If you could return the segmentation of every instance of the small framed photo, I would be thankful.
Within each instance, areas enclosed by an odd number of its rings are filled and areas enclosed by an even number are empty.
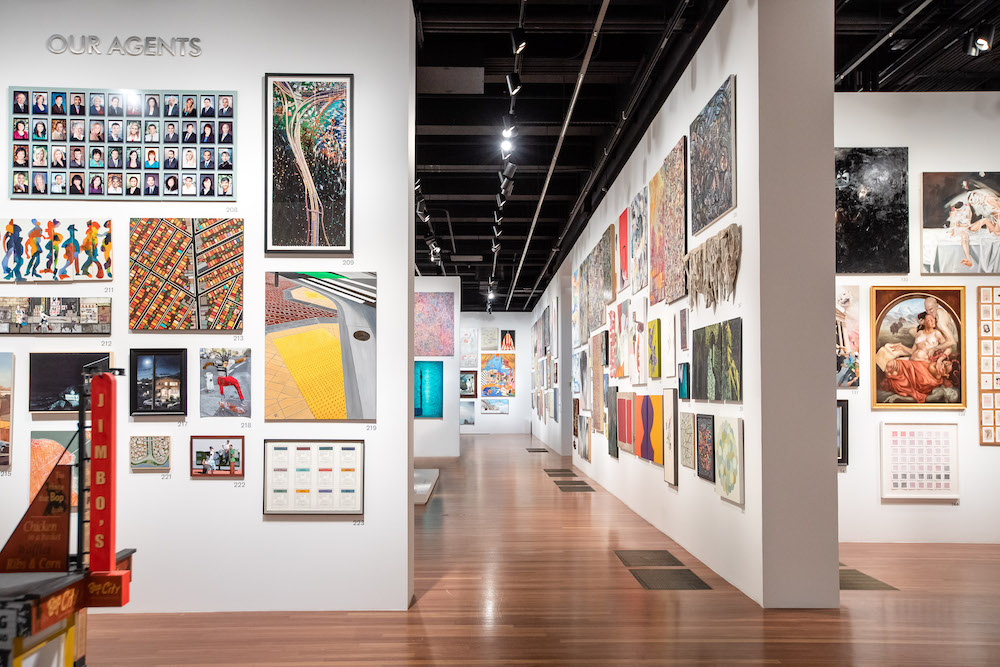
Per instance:
[[[116,92],[110,92],[108,97],[107,116],[112,117],[121,117],[124,115],[123,94]]]
[[[86,158],[84,152],[84,148],[81,146],[73,146],[69,148],[70,156],[70,161],[69,166],[74,169],[79,168],[84,168],[86,165]]]
[[[88,176],[88,195],[104,195],[104,177],[103,173],[95,173],[91,172]]]
[[[150,147],[148,146],[144,148],[144,169],[160,169],[160,149],[157,147]]]
[[[177,129],[177,123],[169,121],[165,123],[163,137],[163,143],[176,144],[180,142],[180,135]]]
[[[837,400],[837,460],[838,466],[844,466],[848,465],[848,424],[849,404],[849,400]]]
[[[153,143],[157,144],[160,143],[160,126],[158,121],[147,121],[145,124],[145,131],[143,139],[145,143]]]
[[[55,195],[65,195],[67,191],[67,177],[65,172],[53,172],[49,175],[51,180],[50,187],[50,194]]]
[[[29,166],[28,153],[29,149],[27,145],[15,145],[13,148],[13,159],[12,166],[15,168],[25,168]]]
[[[82,196],[86,194],[86,178],[84,172],[71,172],[70,177],[70,181],[69,194],[72,195]]]
[[[216,143],[215,126],[214,122],[202,122],[201,124],[200,143],[205,144],[212,144]]]
[[[67,166],[67,146],[52,146],[50,153],[50,167],[58,169],[65,169]]]
[[[68,140],[68,135],[66,121],[60,118],[57,118],[52,120],[52,128],[50,134],[50,140],[55,141],[64,142]]]
[[[137,173],[128,173],[126,177],[126,185],[125,194],[128,196],[141,196],[142,192],[141,179],[141,175]]]
[[[143,115],[143,100],[140,93],[133,91],[126,92],[126,115],[139,117]]]
[[[86,124],[84,120],[70,120],[70,142],[81,143],[85,142],[87,137],[86,132]]]
[[[185,416],[187,412],[187,349],[131,349],[130,354],[131,387],[130,396],[130,412],[131,416],[148,415],[170,415]]]
[[[140,121],[135,120],[127,121],[126,128],[126,134],[125,141],[129,143],[142,143],[142,126]]]
[[[179,177],[175,174],[169,174],[164,177],[162,193],[165,196],[179,196]]]
[[[198,104],[195,96],[189,95],[184,96],[181,112],[181,116],[185,118],[198,118]]]
[[[181,190],[181,197],[191,196],[192,197],[197,196],[198,192],[197,174],[191,173],[184,173],[182,177]]]
[[[48,167],[48,150],[46,145],[32,145],[32,156],[31,167]]]
[[[163,161],[162,165],[164,170],[178,170],[180,167],[180,162],[178,158],[178,149],[173,147],[165,147],[163,153]]]
[[[159,180],[160,176],[159,173],[146,172],[143,187],[143,196],[159,196],[160,193],[159,188],[160,184]]]
[[[37,171],[32,173],[32,185],[31,190],[32,194],[41,195],[48,194],[47,178],[48,178],[47,172],[43,171]]]
[[[144,115],[147,117],[160,117],[160,94],[146,94],[145,98]]]
[[[459,376],[460,398],[477,398],[477,371],[472,371],[459,371]]]
[[[48,134],[48,120],[35,118],[32,123],[31,139],[34,141],[47,141],[49,137]]]
[[[232,147],[223,147],[219,149],[219,155],[217,163],[217,169],[221,171],[233,171],[234,153]]]
[[[26,141],[29,139],[28,128],[29,119],[25,118],[19,118],[15,117],[12,122],[13,130],[13,134],[12,139],[15,141]]]
[[[125,168],[131,170],[136,170],[141,168],[142,162],[141,149],[138,147],[128,147]]]
[[[91,168],[105,168],[105,160],[103,148],[99,147],[93,147],[90,152],[88,166]]]
[[[130,436],[129,441],[129,450],[130,468],[133,473],[152,472],[166,472],[170,470],[171,436]]]
[[[105,140],[105,123],[101,120],[92,120],[89,125],[88,141],[94,143],[103,143]]]
[[[213,174],[201,173],[200,176],[200,186],[198,194],[202,197],[208,197],[215,196],[215,182]]]
[[[123,181],[123,175],[120,173],[109,173],[108,178],[107,194],[110,195],[119,196],[123,195],[124,190]]]
[[[181,136],[182,143],[189,144],[194,144],[198,143],[198,137],[197,124],[194,122],[185,122]]]
[[[62,91],[52,91],[50,98],[50,113],[53,115],[66,115],[67,111],[66,110],[67,104],[66,93]]]
[[[84,93],[80,92],[75,92],[70,94],[70,103],[69,114],[72,116],[85,116],[87,112],[86,97]]]
[[[182,150],[182,158],[181,165],[183,169],[197,169],[197,150],[193,148],[186,148]]]
[[[29,93],[25,90],[14,90],[12,96],[13,100],[12,111],[15,114],[30,114]]]
[[[49,112],[48,99],[48,95],[47,91],[34,91],[32,94],[32,114],[40,114],[47,115]]]
[[[115,120],[109,120],[108,125],[107,141],[110,143],[121,143],[125,140],[122,122]]]
[[[217,114],[218,118],[232,118],[234,114],[234,105],[232,95],[219,95]]]
[[[232,122],[219,121],[217,142],[220,144],[233,144]]]
[[[364,514],[364,442],[360,440],[264,440],[264,514],[295,514],[310,515]]]
[[[191,436],[190,452],[191,456],[191,465],[190,474],[191,478],[211,478],[240,479],[244,478],[245,441],[243,436]]]
[[[112,146],[108,149],[107,162],[107,167],[111,169],[121,169],[124,163],[122,155],[122,148],[117,146]]]
[[[29,194],[28,175],[27,171],[14,171],[12,178],[12,190],[13,194]]]
[[[205,170],[213,170],[216,168],[215,155],[215,150],[211,148],[203,148],[201,151],[201,159],[199,164],[199,168]]]
[[[199,116],[203,118],[213,118],[216,116],[215,101],[215,95],[203,95],[201,98],[201,102],[199,110]]]
[[[176,93],[166,93],[163,97],[162,114],[164,117],[171,118],[179,117],[180,109],[180,96]]]
[[[218,177],[218,182],[217,193],[219,197],[232,197],[234,194],[234,177],[229,174],[223,174]]]
[[[106,108],[104,94],[102,93],[90,93],[89,115],[94,116],[102,116],[106,115]]]

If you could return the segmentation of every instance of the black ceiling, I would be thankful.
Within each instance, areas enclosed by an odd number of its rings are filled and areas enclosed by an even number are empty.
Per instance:
[[[490,275],[497,280],[494,310],[506,310],[515,274],[523,252],[523,265],[509,301],[509,310],[529,310],[541,294],[653,118],[727,0],[611,0],[527,252],[524,246],[601,2],[571,2],[567,0],[414,0],[417,22],[416,173],[431,221],[416,219],[415,252],[417,270],[423,275],[459,275],[462,279],[462,310],[484,310]],[[964,33],[981,20],[1000,24],[1000,0],[932,0],[838,83],[837,90],[1000,90],[1000,56],[993,50],[973,59],[961,51]],[[836,67],[838,74],[926,0],[831,0],[837,8]],[[507,198],[495,274],[492,250],[495,198],[499,188],[501,118],[511,104],[504,77],[515,68],[510,36],[522,13],[528,44],[519,62],[523,88],[514,101],[518,128],[513,158],[517,165],[513,194]],[[443,252],[441,264],[432,264],[426,240],[431,233]]]

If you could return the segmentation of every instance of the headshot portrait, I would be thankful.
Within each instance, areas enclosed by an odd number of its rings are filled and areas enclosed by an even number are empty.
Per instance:
[[[200,164],[200,169],[215,169],[214,149],[203,149]]]
[[[140,154],[138,149],[129,149],[126,161],[126,169],[139,169],[141,166],[141,161]]]
[[[159,148],[147,148],[145,157],[144,166],[145,169],[157,169],[160,167],[159,154]]]
[[[103,143],[105,135],[104,132],[104,121],[92,121],[90,125],[89,142],[99,142]]]
[[[219,104],[217,113],[218,117],[226,117],[230,118],[233,117],[233,112],[232,97],[227,95],[219,97]]]
[[[151,174],[147,173],[145,179],[145,184],[143,190],[143,196],[159,196],[159,174]]]
[[[167,170],[175,170],[179,169],[179,161],[177,158],[177,150],[173,148],[165,148],[164,153],[163,168]]]
[[[176,130],[176,124],[171,122],[166,123],[163,139],[164,143],[178,143],[180,138]]]
[[[85,96],[83,93],[72,93],[70,107],[69,111],[70,115],[79,116],[86,115]]]
[[[48,103],[47,105],[48,95],[46,92],[35,92],[33,95],[32,114],[48,114]]]
[[[222,170],[227,170],[231,171],[233,169],[232,156],[232,149],[224,148],[225,149],[220,149],[218,162],[217,165],[217,169]]]
[[[28,102],[28,91],[18,91],[13,92],[13,113],[18,114],[28,114],[30,110]]]
[[[47,147],[43,146],[33,146],[32,155],[32,166],[37,167],[48,167],[48,160]]]
[[[138,143],[142,141],[141,130],[140,131],[141,126],[139,121],[130,121],[127,123],[126,142],[133,142]]]
[[[70,142],[82,142],[86,141],[86,137],[85,120],[70,120]]]
[[[167,176],[164,178],[163,193],[165,195],[171,195],[175,196],[179,194],[178,177],[172,174]]]
[[[85,166],[84,161],[83,147],[72,147],[70,155],[70,168],[82,168]]]
[[[32,194],[44,195],[48,193],[47,182],[47,172],[34,172],[32,178]]]
[[[51,181],[49,191],[49,193],[54,195],[59,194],[66,194],[66,176],[64,172],[53,172],[51,175]]]
[[[197,154],[195,149],[191,148],[185,148],[182,153],[182,165],[184,169],[195,169],[197,165]]]
[[[64,120],[60,119],[56,119],[52,121],[52,131],[50,137],[52,141],[66,141],[67,139],[66,125]]]
[[[109,97],[107,109],[107,115],[114,117],[122,117],[124,114],[124,108],[122,102],[122,96],[118,94],[113,94]]]
[[[69,194],[74,195],[85,195],[85,182],[83,173],[73,172],[70,176],[70,185]]]
[[[90,177],[88,194],[93,195],[104,195],[104,190],[103,175],[99,174],[94,174]]]
[[[184,130],[182,137],[182,143],[197,143],[198,139],[196,127],[194,123],[185,123]]]
[[[66,167],[66,162],[65,147],[59,146],[51,148],[51,167],[65,169]]]
[[[111,173],[108,177],[107,195],[122,195],[123,193],[122,175],[119,173]]]
[[[198,113],[196,102],[194,97],[190,96],[185,96],[182,112],[182,117],[197,117]]]
[[[162,108],[164,117],[178,117],[180,112],[179,101],[179,96],[174,93],[169,93],[164,95],[164,98]]]
[[[18,171],[13,173],[12,188],[14,194],[28,194],[28,187],[27,172]]]
[[[229,197],[233,196],[233,187],[232,176],[228,175],[219,176],[218,196],[223,197]]]
[[[13,165],[15,168],[20,167],[28,167],[28,147],[25,145],[15,145],[13,149]]]
[[[121,153],[121,148],[113,147],[109,150],[107,164],[108,168],[122,168],[123,163]]]
[[[160,96],[157,94],[147,94],[146,97],[145,116],[149,117],[160,117]]]
[[[32,140],[41,141],[46,141],[48,138],[47,121],[43,120],[35,119],[32,128]]]
[[[66,115],[66,92],[52,92],[51,94],[50,113],[54,115]],[[54,187],[54,183],[51,185]],[[52,190],[50,187],[50,193]]]
[[[206,197],[214,196],[215,192],[214,187],[214,176],[206,174],[201,174],[201,188],[199,192],[199,196]]]
[[[122,132],[122,126],[121,122],[115,121],[111,121],[109,127],[108,138],[108,142],[113,143],[121,143],[124,139]]]
[[[201,96],[200,117],[215,117],[215,100],[213,95]]]
[[[181,196],[191,196],[193,197],[197,195],[196,174],[184,174],[182,178],[181,192]]]
[[[142,106],[143,102],[141,95],[137,93],[131,92],[127,94],[126,100],[126,115],[131,116],[142,116],[143,112]]]
[[[159,143],[160,139],[159,130],[159,122],[146,122],[146,131],[144,137],[144,141],[147,143]]]
[[[210,122],[202,123],[201,143],[215,143],[215,134],[214,123]]]
[[[89,113],[93,116],[105,116],[105,111],[104,98],[103,94],[97,93],[91,93],[90,98],[90,104]]]
[[[219,126],[218,143],[229,144],[233,143],[232,124],[228,122],[220,122]]]
[[[25,118],[15,118],[13,122],[13,140],[18,141],[24,141],[28,140],[28,135],[27,128],[28,120]]]
[[[97,148],[93,148],[90,155],[89,166],[91,168],[104,168],[105,166],[103,149]]]
[[[140,178],[138,174],[129,174],[127,177],[126,195],[133,196],[140,196],[142,192],[140,184]]]

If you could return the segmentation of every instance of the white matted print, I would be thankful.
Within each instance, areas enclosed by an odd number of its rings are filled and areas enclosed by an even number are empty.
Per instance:
[[[484,327],[480,329],[480,343],[482,351],[497,351],[499,348],[499,343],[500,339],[499,328],[495,327]]]
[[[1000,287],[982,286],[978,288],[979,311],[980,393],[980,424],[979,441],[981,445],[1000,445],[1000,341],[996,329],[1000,324],[1000,310],[995,307],[1000,304]]]
[[[913,424],[881,423],[881,495],[883,499],[930,499],[959,500],[958,474],[958,424]]]

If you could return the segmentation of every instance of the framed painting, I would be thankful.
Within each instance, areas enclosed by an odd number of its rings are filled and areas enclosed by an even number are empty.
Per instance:
[[[591,428],[598,433],[604,433],[605,394],[603,389],[603,369],[599,362],[600,358],[600,334],[595,334],[590,341],[590,362],[591,375],[589,379],[592,385],[591,390]]]
[[[191,436],[190,443],[190,459],[191,463],[190,478],[195,479],[216,479],[220,478],[231,479],[240,479],[244,478],[245,443],[243,436]]]
[[[484,351],[496,351],[499,347],[499,329],[495,327],[484,327],[480,329],[481,345],[481,349]]]
[[[481,397],[515,397],[515,354],[503,354],[480,354],[481,362],[479,378]]]
[[[132,472],[168,472],[170,468],[171,436],[130,436],[129,441],[129,456],[130,468]]]
[[[590,277],[590,267],[591,257],[589,254],[583,261],[580,266],[579,296],[580,302],[580,318],[578,323],[579,333],[578,345],[585,345],[589,337],[591,329],[591,289],[588,284]],[[543,353],[540,345],[538,348],[538,354]]]
[[[618,293],[622,293],[630,285],[630,277],[629,270],[630,264],[629,241],[630,237],[629,228],[629,209],[625,208],[619,216],[617,231],[617,245],[618,271],[616,272]]]
[[[635,394],[630,392],[618,392],[617,397],[617,437],[619,450],[624,451],[631,454],[635,454],[634,441],[635,441],[634,432],[635,427],[633,415],[634,411]]]
[[[735,318],[730,320],[694,330],[693,334],[692,369],[692,398],[699,400],[742,402],[742,318]]]
[[[965,287],[872,286],[871,290],[872,374],[872,408],[899,410],[922,409],[964,409],[966,405],[965,330]]]
[[[168,415],[183,416],[187,414],[187,349],[167,349],[158,348],[154,349],[130,349],[130,416]]]
[[[842,285],[837,288],[835,302],[837,367],[836,388],[858,388],[860,375],[859,361],[860,347],[859,287],[855,285]]]
[[[617,416],[618,394],[618,388],[609,384],[609,375],[603,374],[603,381],[605,388],[605,404],[607,408],[607,439],[609,456],[616,459],[619,457],[619,450],[617,437],[618,427]]]
[[[664,449],[664,430],[663,395],[642,395],[636,394],[634,412],[634,439],[636,455],[657,465],[663,465]]]
[[[30,431],[29,473],[29,500],[34,499],[56,466],[71,466],[75,464],[80,453],[80,446],[77,430],[48,430],[39,429]],[[79,479],[74,468],[71,475],[71,508],[76,511],[79,506]],[[90,440],[88,430],[87,435],[88,447]]]
[[[849,401],[845,399],[837,399],[837,460],[838,466],[848,466],[849,428]]]
[[[647,297],[632,297],[631,302],[631,318],[629,322],[629,335],[631,346],[629,354],[631,365],[630,377],[633,385],[645,385],[649,379],[648,349],[648,336],[646,331]]]
[[[836,209],[835,213],[836,243],[836,273],[841,274],[907,274],[909,268],[908,148],[872,147],[868,148],[835,148]]]
[[[691,217],[692,233],[696,235],[736,207],[736,76],[730,75],[690,125],[690,161]]]
[[[690,371],[690,365],[688,362],[684,362],[677,365],[678,383],[678,394],[680,399],[685,400],[690,399],[690,381],[689,377]]]
[[[715,446],[716,492],[724,499],[738,505],[743,505],[744,495],[743,419],[738,418],[718,416],[715,423]]]
[[[500,330],[500,351],[515,352],[515,330]]]
[[[112,301],[110,297],[78,297],[56,296],[50,297],[6,296],[0,298],[0,335],[37,335],[54,336],[77,335],[107,335],[111,334]]]
[[[29,358],[28,404],[30,412],[51,414],[64,413],[78,413],[80,397],[79,389],[84,369],[95,371],[110,369],[112,361],[111,354],[106,352],[67,353],[31,352]],[[85,409],[89,410],[89,398]]]
[[[608,363],[609,373],[612,378],[619,378],[618,358],[619,360],[618,344],[618,307],[612,306],[608,311],[608,329],[607,333],[608,341]]]
[[[460,401],[459,420],[460,426],[471,425],[475,425],[476,403],[473,399],[473,401],[464,400]]]
[[[629,271],[633,294],[637,293],[648,285],[649,275],[649,186],[645,186],[634,197],[629,207]]]
[[[680,348],[683,352],[688,350],[688,326],[689,311],[686,307],[680,310],[678,317],[679,325],[679,336]]]
[[[715,452],[714,441],[715,433],[714,424],[715,416],[708,414],[697,414],[696,419],[696,457],[697,465],[696,469],[698,477],[713,483],[715,482]]]
[[[687,295],[684,262],[687,247],[686,204],[686,137],[682,136],[649,183],[650,257],[650,305],[662,302],[671,303]]]
[[[465,369],[474,369],[478,368],[479,341],[479,331],[477,328],[461,329],[459,350],[460,354],[460,368]]]
[[[1000,336],[996,327],[1000,327],[1000,286],[979,286],[978,290],[979,322],[979,344],[980,366],[979,373],[980,387],[979,398],[980,430],[979,441],[981,445],[1000,446],[1000,380],[996,374],[1000,372]]]
[[[679,459],[682,466],[692,469],[695,469],[695,436],[696,432],[695,423],[695,413],[680,412],[678,416],[678,429]]]
[[[413,330],[414,356],[453,356],[455,352],[455,333],[454,292],[415,292],[414,297],[414,326]]]
[[[581,355],[585,352],[577,352],[572,355],[571,366],[571,393],[576,394],[581,393],[582,385],[582,378]]]
[[[0,468],[6,468],[10,466],[11,458],[11,441],[14,365],[14,355],[10,352],[0,352]]]
[[[459,382],[460,398],[476,398],[477,392],[477,371],[459,371]]]
[[[375,273],[292,272],[265,272],[264,333],[265,369],[265,421],[338,421],[371,422],[376,419],[377,337],[377,277]]]
[[[590,411],[592,404],[592,394],[593,384],[591,381],[591,376],[590,365],[591,361],[588,357],[588,350],[585,348],[578,353],[579,363],[579,371],[581,380],[580,391],[580,395],[581,409]]]
[[[198,368],[199,374],[199,405],[201,417],[241,417],[248,418],[252,416],[251,404],[251,348],[200,348]]]
[[[364,442],[360,440],[264,440],[264,489],[263,514],[315,515],[364,514]]]
[[[59,282],[112,280],[112,220],[36,218],[8,218],[4,228],[5,253],[0,282],[29,282],[39,284]]]
[[[265,252],[351,254],[353,248],[353,74],[286,74],[266,73],[264,79],[264,108],[269,121],[265,134]]]
[[[660,378],[661,372],[660,333],[660,328],[661,320],[657,318],[647,322],[647,348],[648,372],[649,378],[656,379]]]
[[[1000,275],[1000,172],[932,172],[923,174],[923,198],[921,272],[925,275],[954,275],[961,274]]]
[[[955,502],[959,500],[958,437],[958,424],[904,423],[881,423],[881,498],[886,499],[909,500],[945,500]]]
[[[674,486],[678,485],[678,425],[678,413],[677,390],[673,389],[664,389],[663,394],[663,467],[664,481]]]
[[[482,398],[480,401],[480,410],[481,414],[509,414],[509,399],[490,399]]]
[[[443,419],[443,361],[425,361],[419,360],[414,362],[414,418],[421,419]]]

